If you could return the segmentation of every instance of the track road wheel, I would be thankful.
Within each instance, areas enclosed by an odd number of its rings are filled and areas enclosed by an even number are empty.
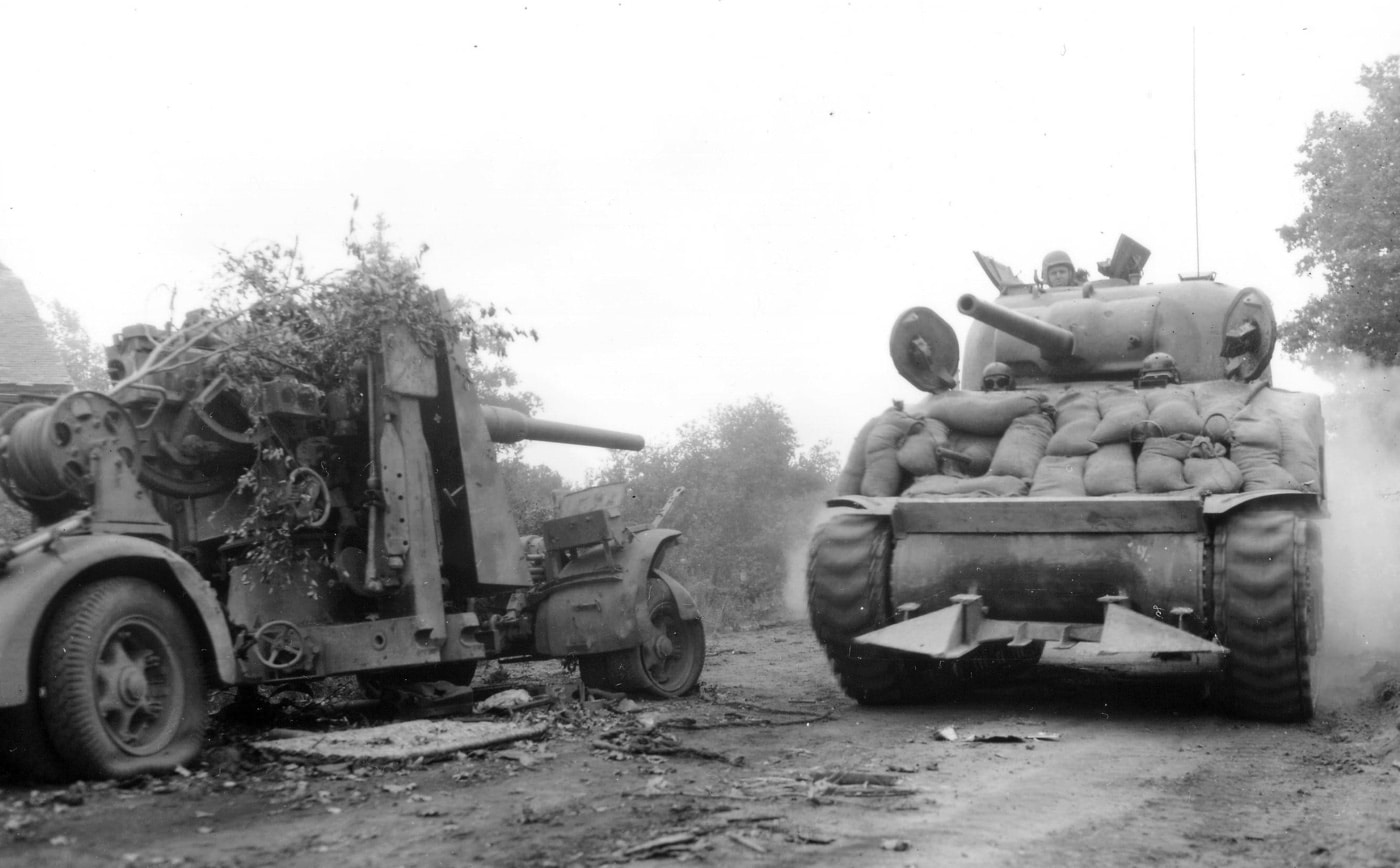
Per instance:
[[[1228,712],[1242,717],[1273,721],[1298,721],[1310,718],[1313,710],[1310,676],[1310,657],[1317,644],[1316,601],[1321,595],[1321,573],[1315,524],[1288,511],[1262,511],[1231,515],[1215,534],[1214,563],[1215,628],[1220,642],[1230,650],[1225,662],[1222,702]]]
[[[579,657],[580,674],[587,686],[601,689],[643,693],[666,699],[679,697],[693,690],[698,683],[704,662],[706,645],[703,624],[700,619],[682,620],[676,602],[665,582],[653,575],[647,584],[650,619],[659,636],[630,649]]]
[[[194,759],[200,751],[208,716],[199,651],[187,621],[172,601],[152,583],[133,578],[111,578],[80,589],[61,605],[46,633],[39,675],[44,694],[40,707],[53,747],[72,772],[83,777],[105,778],[167,772]]]

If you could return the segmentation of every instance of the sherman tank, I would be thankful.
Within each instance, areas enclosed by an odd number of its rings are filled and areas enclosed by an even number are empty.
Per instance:
[[[1057,659],[1132,661],[1133,672],[1185,672],[1205,678],[1224,711],[1250,719],[1299,720],[1311,716],[1310,662],[1321,630],[1320,522],[1326,515],[1322,413],[1318,396],[1274,388],[1269,367],[1277,325],[1267,295],[1201,275],[1158,284],[1140,280],[1150,251],[1125,236],[1092,281],[1083,272],[1066,287],[1026,281],[990,257],[975,254],[999,294],[990,302],[968,293],[956,299],[957,312],[971,318],[964,354],[949,323],[930,308],[916,307],[897,316],[889,344],[894,366],[922,395],[887,408],[863,426],[809,547],[809,608],[813,627],[845,692],[863,704],[928,701],[1040,661],[1052,648]]]

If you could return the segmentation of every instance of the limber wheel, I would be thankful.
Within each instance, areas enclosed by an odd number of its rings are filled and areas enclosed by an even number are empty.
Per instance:
[[[1320,596],[1321,570],[1312,523],[1288,511],[1259,511],[1231,515],[1217,531],[1214,546],[1214,624],[1219,640],[1230,652],[1225,659],[1221,701],[1227,711],[1242,717],[1274,721],[1298,721],[1310,718],[1314,709],[1310,680],[1310,657],[1315,649],[1317,636],[1316,601]]]
[[[617,651],[579,657],[580,673],[586,685],[601,689],[645,693],[661,698],[676,698],[693,690],[698,683],[705,657],[705,633],[700,619],[681,620],[677,604],[665,582],[654,575],[648,581],[647,590],[650,618],[659,635],[635,647]]]
[[[112,578],[81,588],[62,604],[45,634],[39,670],[42,716],[54,749],[73,773],[85,777],[118,777],[165,772],[192,761],[199,754],[207,721],[205,694],[199,652],[189,625],[174,603],[151,583],[135,578]]]

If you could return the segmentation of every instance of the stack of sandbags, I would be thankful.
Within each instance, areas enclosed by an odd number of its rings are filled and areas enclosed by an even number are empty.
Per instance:
[[[954,391],[928,396],[910,409],[922,416],[927,427],[947,433],[939,444],[939,459],[935,473],[919,473],[911,462],[902,462],[918,478],[902,493],[906,496],[1016,496],[1025,494],[1029,480],[1049,438],[1049,423],[1041,412],[1045,398],[1043,394],[1022,392],[981,393]],[[903,451],[918,451],[907,442]],[[910,443],[922,435],[910,434]],[[1002,456],[1002,462],[994,467],[998,456]],[[1012,465],[1013,452],[1018,460]],[[928,469],[925,462],[919,469]]]

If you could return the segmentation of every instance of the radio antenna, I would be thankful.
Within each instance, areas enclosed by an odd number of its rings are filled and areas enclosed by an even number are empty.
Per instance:
[[[1196,52],[1196,31],[1193,25],[1192,34],[1192,139],[1193,161],[1193,199],[1195,231],[1196,265],[1196,275],[1201,274],[1200,257],[1199,202],[1197,139],[1197,75]]]

